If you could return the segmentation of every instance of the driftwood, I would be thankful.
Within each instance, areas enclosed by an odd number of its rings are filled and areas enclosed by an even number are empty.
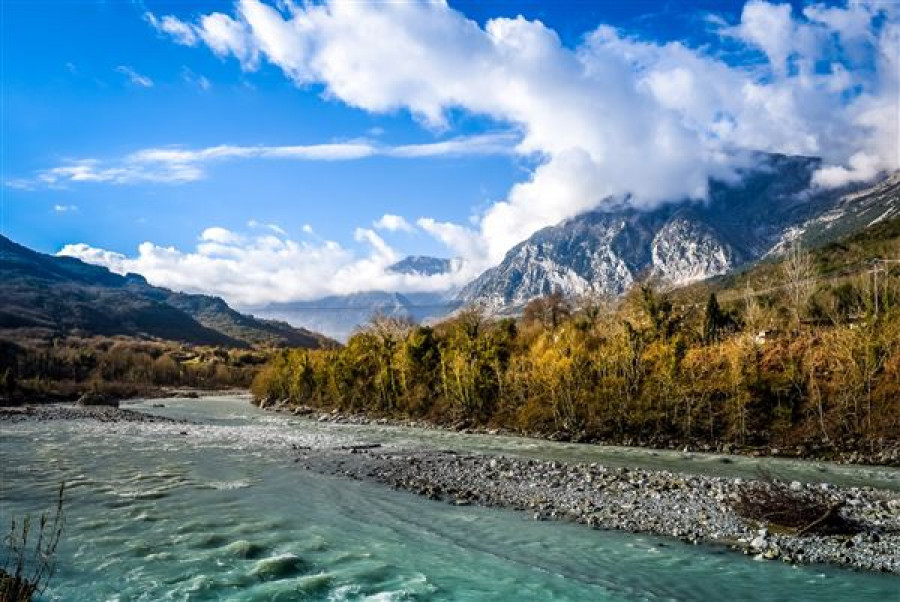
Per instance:
[[[341,446],[337,449],[355,451],[360,451],[380,448],[383,445],[379,443],[374,443],[372,444],[368,444],[346,445]]]
[[[793,530],[799,535],[811,533],[848,533],[856,531],[858,527],[845,519],[838,511],[844,506],[843,502],[835,502],[825,493],[817,490],[805,489],[794,490],[788,484],[776,480],[766,473],[761,473],[759,480],[744,484],[738,491],[737,499],[732,505],[736,513],[743,518],[766,523]]]
[[[844,506],[844,502],[837,502],[829,507],[827,511],[821,516],[798,531],[798,535],[804,535],[821,527],[827,523],[832,522],[838,517],[837,512]]]

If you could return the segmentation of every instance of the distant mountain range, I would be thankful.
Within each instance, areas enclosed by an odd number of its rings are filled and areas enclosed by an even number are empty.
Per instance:
[[[510,250],[499,265],[491,268],[462,289],[456,299],[463,304],[476,304],[493,313],[515,313],[529,300],[557,291],[569,296],[592,294],[618,296],[635,282],[649,277],[664,285],[682,285],[726,273],[782,249],[795,240],[807,245],[821,244],[900,213],[900,175],[895,174],[872,186],[817,191],[811,187],[811,176],[820,165],[818,158],[761,155],[757,166],[734,185],[711,181],[709,201],[668,204],[649,212],[628,208],[589,212],[540,231]]]
[[[106,268],[88,264],[76,258],[51,256],[35,252],[0,235],[0,335],[45,338],[64,335],[119,335],[170,340],[196,344],[242,347],[255,346],[291,346],[313,348],[334,343],[322,335],[281,322],[259,319],[235,311],[218,297],[179,293],[151,285],[141,276],[134,274],[123,276],[111,272]]]
[[[420,323],[445,316],[461,306],[461,302],[454,299],[455,290],[435,292],[403,293],[383,291],[372,291],[341,295],[334,295],[309,301],[274,303],[248,309],[256,315],[305,327],[342,341],[347,340],[354,330],[368,322],[376,315],[408,319]],[[453,259],[417,255],[408,256],[387,268],[388,272],[422,276],[431,276],[448,273],[453,269]]]
[[[477,305],[494,314],[515,314],[530,300],[557,291],[569,296],[621,294],[636,282],[649,278],[663,285],[678,286],[724,274],[782,250],[797,241],[808,246],[823,244],[900,214],[900,171],[871,185],[817,191],[810,183],[821,162],[816,158],[761,154],[756,165],[735,184],[711,182],[708,201],[671,203],[647,212],[610,203],[610,209],[592,211],[539,231],[510,250],[500,264],[488,270],[460,290],[423,293],[372,291],[249,308],[257,317],[239,313],[218,297],[178,293],[149,285],[143,277],[132,274],[121,276],[73,258],[41,255],[0,236],[0,331],[146,336],[195,343],[239,346],[260,345],[315,347],[332,343],[323,334],[345,341],[354,330],[378,314],[425,322],[439,319],[466,305]],[[395,273],[430,276],[451,272],[455,260],[410,255],[387,269]]]
[[[557,290],[569,296],[622,294],[637,281],[652,279],[662,285],[679,286],[721,275],[780,251],[797,240],[808,246],[820,245],[900,213],[900,174],[895,174],[873,185],[815,191],[811,186],[812,175],[822,163],[818,158],[762,154],[737,185],[711,181],[709,201],[670,203],[648,212],[624,207],[589,212],[541,230],[511,249],[500,264],[488,270],[457,292],[406,294],[378,291],[255,308],[254,313],[300,325],[343,340],[375,314],[409,317],[417,321],[437,320],[466,305],[478,305],[493,314],[516,314],[529,301]],[[431,275],[451,270],[451,260],[411,255],[388,269],[394,272]]]
[[[352,294],[331,296],[315,300],[272,304],[252,309],[255,314],[303,326],[325,334],[336,339],[344,341],[360,326],[376,315],[408,318],[416,322],[423,322],[445,316],[461,306],[460,302],[453,299],[450,293],[403,293],[374,291]]]

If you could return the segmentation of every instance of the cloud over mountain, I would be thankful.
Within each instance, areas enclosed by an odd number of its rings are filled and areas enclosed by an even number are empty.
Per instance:
[[[706,197],[708,177],[729,179],[748,157],[743,151],[754,150],[822,156],[826,164],[814,181],[825,187],[868,178],[898,167],[898,55],[900,51],[900,27],[894,5],[862,0],[840,7],[811,6],[796,14],[789,6],[754,0],[747,3],[737,24],[710,17],[723,46],[729,44],[756,60],[729,62],[714,48],[692,48],[681,42],[661,43],[639,39],[602,24],[587,34],[576,48],[565,47],[557,34],[539,21],[519,17],[490,19],[482,26],[442,2],[377,3],[333,1],[317,4],[240,0],[232,14],[211,13],[189,22],[172,15],[148,16],[148,21],[180,45],[205,45],[220,57],[235,57],[245,70],[256,70],[264,60],[278,67],[297,85],[323,84],[329,97],[375,113],[407,109],[429,128],[448,128],[448,111],[459,109],[520,128],[523,136],[517,150],[544,158],[528,178],[482,214],[476,233],[484,244],[464,248],[472,260],[495,262],[513,244],[540,228],[602,204],[608,197],[627,198],[632,205],[649,208],[665,201]]]
[[[707,197],[710,177],[732,183],[765,151],[823,158],[812,185],[831,188],[900,168],[897,100],[900,93],[900,11],[894,4],[867,0],[852,0],[843,6],[810,5],[802,9],[758,0],[747,1],[737,21],[705,14],[708,44],[685,41],[658,42],[599,23],[572,47],[542,22],[521,17],[488,19],[481,25],[443,2],[309,2],[239,0],[232,11],[191,16],[147,14],[146,19],[161,35],[182,46],[206,47],[219,57],[236,59],[245,72],[273,64],[298,87],[320,86],[327,98],[377,115],[405,111],[443,139],[429,144],[391,146],[364,139],[304,146],[231,146],[147,148],[117,159],[80,159],[46,169],[19,186],[63,186],[76,182],[134,183],[153,182],[181,183],[204,178],[216,162],[254,160],[358,160],[374,156],[409,158],[453,155],[513,153],[523,157],[527,175],[465,223],[390,214],[354,232],[363,254],[317,238],[307,226],[309,240],[296,241],[276,230],[241,233],[208,229],[192,251],[144,243],[133,258],[81,245],[69,245],[62,251],[124,271],[140,271],[154,282],[171,287],[214,292],[241,304],[298,299],[368,290],[429,291],[462,283],[499,261],[508,249],[543,227],[610,204],[650,209],[665,203]],[[386,268],[401,257],[382,237],[420,231],[443,243],[459,261],[451,274],[428,277],[392,273]],[[488,125],[481,133],[456,132],[456,115],[474,116]]]
[[[209,227],[201,233],[193,250],[186,251],[145,242],[139,245],[137,255],[131,256],[93,247],[83,243],[66,245],[58,254],[78,258],[89,263],[102,265],[119,274],[138,273],[154,284],[164,284],[177,290],[219,295],[238,305],[245,307],[280,301],[310,300],[330,295],[342,295],[365,290],[383,290],[413,292],[443,291],[462,285],[476,275],[469,267],[455,262],[450,272],[429,275],[394,271],[390,269],[402,257],[371,229],[358,228],[355,237],[369,249],[368,254],[357,254],[333,241],[292,240],[278,225],[252,223],[248,232],[238,232],[220,227]]]

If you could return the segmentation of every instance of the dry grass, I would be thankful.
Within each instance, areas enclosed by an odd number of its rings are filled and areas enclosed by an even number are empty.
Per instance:
[[[29,602],[44,592],[54,572],[56,564],[55,553],[61,537],[64,525],[64,516],[63,507],[65,486],[60,484],[55,510],[42,513],[36,524],[28,516],[18,522],[15,518],[11,521],[9,533],[5,536],[0,565],[0,602]]]

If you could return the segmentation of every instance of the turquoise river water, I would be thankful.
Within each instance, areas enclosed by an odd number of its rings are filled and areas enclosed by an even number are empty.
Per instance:
[[[595,530],[572,524],[532,521],[524,514],[501,510],[450,506],[377,485],[312,474],[299,468],[285,451],[292,445],[331,446],[377,441],[388,446],[429,446],[734,475],[752,475],[760,464],[787,478],[900,488],[900,471],[787,461],[738,459],[725,462],[718,456],[577,446],[510,438],[370,426],[323,425],[264,413],[250,406],[245,396],[164,401],[165,409],[143,401],[130,406],[139,410],[200,421],[199,426],[71,421],[0,423],[0,520],[48,508],[60,481],[67,482],[67,522],[57,572],[44,598],[63,601],[188,600],[802,600],[900,600],[900,578],[822,567],[795,567],[759,561],[717,547],[691,546],[674,540]]]

